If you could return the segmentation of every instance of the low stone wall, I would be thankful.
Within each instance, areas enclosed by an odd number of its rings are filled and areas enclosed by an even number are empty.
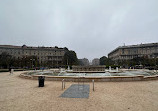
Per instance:
[[[151,80],[158,80],[158,75],[154,76],[146,76],[145,75],[144,80],[148,80],[146,81]]]
[[[74,82],[91,82],[93,80],[96,82],[118,82],[133,81],[143,81],[154,80],[158,80],[158,76],[116,76],[100,77],[82,77],[66,76],[49,76],[43,75],[45,76],[45,80],[54,81],[62,81],[64,79],[66,81],[71,82],[69,81]],[[20,77],[28,79],[33,79],[37,80],[39,76],[42,76],[40,75],[33,75],[35,76],[28,75],[25,73],[21,74],[20,73]]]

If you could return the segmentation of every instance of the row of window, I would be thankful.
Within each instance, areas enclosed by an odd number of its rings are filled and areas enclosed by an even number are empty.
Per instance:
[[[124,50],[123,49],[122,54],[150,54],[151,53],[158,52],[158,48],[157,51],[155,50]]]
[[[0,53],[5,52],[7,52],[12,55],[16,54],[23,55],[39,55],[37,56],[41,55],[45,55],[43,56],[50,55],[62,55],[65,53],[60,51],[54,53],[52,52],[53,53],[45,52],[41,52],[41,53],[36,51],[32,52],[22,51],[16,51],[4,50],[0,50]]]

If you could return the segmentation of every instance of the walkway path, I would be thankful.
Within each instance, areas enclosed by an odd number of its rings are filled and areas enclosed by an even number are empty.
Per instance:
[[[14,75],[9,75],[9,71],[4,73],[0,73],[0,110],[3,111],[8,111],[6,110],[15,111],[157,111],[158,107],[158,81],[151,81],[129,82],[99,82],[95,83],[95,92],[92,91],[92,83],[88,83],[90,84],[90,91],[89,98],[66,98],[58,97],[67,89],[63,90],[61,88],[61,82],[57,81],[46,81],[45,83],[45,87],[43,87],[39,88],[37,80],[34,80],[24,79],[17,76],[22,72],[15,72]],[[66,88],[70,87],[70,86],[75,83],[67,82],[66,83]]]

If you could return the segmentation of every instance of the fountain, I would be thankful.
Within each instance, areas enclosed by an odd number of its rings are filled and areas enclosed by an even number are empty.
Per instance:
[[[68,71],[70,71],[70,67],[68,65]]]
[[[119,72],[118,67],[116,67],[116,72]]]
[[[72,69],[71,71],[69,67],[68,70],[66,70],[60,69],[60,73],[59,71],[55,73],[54,74],[52,70],[36,71],[29,72],[19,75],[22,77],[26,77],[35,79],[36,78],[40,75],[42,75],[49,79],[50,80],[60,80],[65,79],[69,81],[78,81],[78,79],[83,78],[86,80],[84,81],[91,81],[95,78],[96,81],[125,81],[142,80],[150,80],[150,78],[153,79],[158,79],[158,73],[156,71],[144,70],[138,70],[140,69],[134,70],[127,70],[121,69],[119,70],[117,66],[116,69],[117,70],[112,70],[110,65],[109,67],[109,70],[105,70],[105,68],[100,68],[105,71],[99,72],[95,71],[86,73],[87,72],[82,72],[76,73],[78,72],[73,72],[73,71]],[[70,71],[68,72],[69,69]],[[58,77],[59,76],[61,77]]]
[[[109,66],[109,72],[111,72],[111,66]]]
[[[67,72],[61,68],[60,67],[60,71],[58,75],[59,77],[62,73],[63,74]]]

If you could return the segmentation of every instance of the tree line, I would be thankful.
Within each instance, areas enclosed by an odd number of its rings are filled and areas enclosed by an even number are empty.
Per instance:
[[[125,60],[121,60],[113,61],[109,58],[108,58],[105,56],[104,56],[100,58],[100,65],[106,65],[107,67],[110,66],[114,67],[118,66],[116,67],[120,66],[124,68],[131,68],[129,67],[134,68],[157,68],[158,62],[158,58],[148,58],[147,56],[132,58],[134,59]]]

